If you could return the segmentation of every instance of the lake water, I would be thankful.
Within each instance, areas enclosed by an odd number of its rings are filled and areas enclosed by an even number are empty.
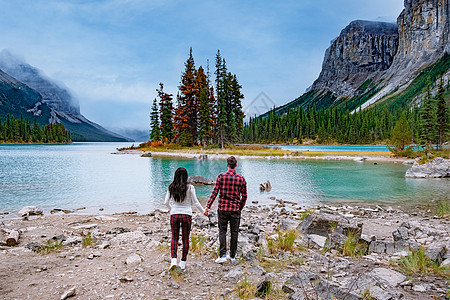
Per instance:
[[[54,208],[71,209],[86,207],[85,213],[98,213],[100,208],[104,209],[103,213],[134,211],[145,213],[162,206],[166,190],[176,169],[180,166],[186,167],[190,175],[200,175],[213,179],[221,172],[226,171],[226,161],[213,159],[205,160],[174,158],[144,158],[137,155],[123,155],[111,154],[117,147],[130,146],[131,143],[76,143],[69,145],[0,145],[0,211],[16,212],[25,205],[35,205],[47,212]],[[404,174],[408,167],[401,164],[345,161],[268,159],[239,160],[237,170],[246,177],[248,184],[249,203],[254,200],[264,203],[273,203],[272,196],[295,202],[305,206],[315,205],[321,202],[343,201],[352,202],[388,203],[392,205],[421,204],[447,199],[450,192],[450,181],[446,179],[405,179]],[[211,185],[196,187],[198,196],[202,202],[206,201],[212,189]],[[273,190],[269,193],[260,193],[258,184],[271,180]]]

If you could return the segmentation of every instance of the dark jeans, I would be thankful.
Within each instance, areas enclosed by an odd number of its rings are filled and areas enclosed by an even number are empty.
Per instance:
[[[218,210],[218,223],[219,231],[220,253],[220,257],[224,256],[226,255],[227,247],[226,238],[228,223],[230,223],[231,240],[230,243],[230,257],[235,258],[237,249],[240,220],[241,212],[239,211],[228,211]]]

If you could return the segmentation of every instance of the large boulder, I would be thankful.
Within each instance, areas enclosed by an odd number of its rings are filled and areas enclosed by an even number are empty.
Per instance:
[[[202,176],[190,176],[188,179],[188,183],[195,185],[214,185],[216,181],[208,179]]]
[[[450,177],[450,161],[446,159],[438,157],[431,161],[424,164],[419,164],[419,162],[415,161],[412,167],[406,171],[405,177],[412,178],[441,178]]]
[[[326,237],[333,232],[337,232],[346,236],[351,232],[356,233],[358,238],[360,238],[362,230],[362,224],[359,224],[353,220],[348,219],[340,215],[323,211],[321,211],[308,215],[297,228],[297,230],[303,233],[308,234],[314,234]]]

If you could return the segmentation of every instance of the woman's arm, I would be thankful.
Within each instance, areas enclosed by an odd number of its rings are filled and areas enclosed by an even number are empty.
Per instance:
[[[190,188],[190,190],[192,194],[191,197],[192,195],[192,202],[202,213],[203,215],[205,211],[204,209],[198,200],[196,196],[196,194],[195,189],[193,185],[191,185]]]
[[[169,190],[168,190],[165,197],[164,204],[166,206],[170,209],[168,210],[171,210],[171,206],[169,202],[170,198],[170,194]]]

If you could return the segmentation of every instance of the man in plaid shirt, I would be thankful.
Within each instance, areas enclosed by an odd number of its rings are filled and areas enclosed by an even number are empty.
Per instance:
[[[209,199],[204,214],[208,216],[211,207],[218,193],[220,192],[218,203],[218,223],[219,231],[220,253],[219,258],[215,260],[218,263],[223,263],[229,258],[231,262],[235,262],[241,213],[241,211],[245,205],[247,198],[247,192],[246,181],[244,177],[236,172],[235,169],[237,162],[236,158],[232,156],[227,159],[228,172],[218,174],[216,181],[215,186]],[[231,240],[230,245],[230,254],[228,258],[226,255],[226,236],[228,223],[230,223]]]

